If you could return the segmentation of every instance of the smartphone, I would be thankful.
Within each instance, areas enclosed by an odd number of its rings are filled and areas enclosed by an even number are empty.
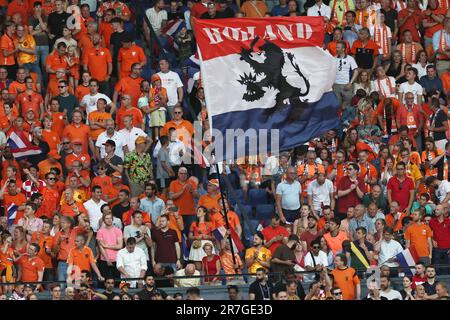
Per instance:
[[[177,212],[178,210],[178,208],[174,206],[175,207],[170,207],[169,210],[171,212]]]

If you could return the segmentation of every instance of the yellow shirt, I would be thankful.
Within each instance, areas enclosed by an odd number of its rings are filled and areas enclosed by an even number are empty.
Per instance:
[[[417,165],[413,164],[409,164],[406,168],[406,175],[411,178],[412,178],[416,186],[416,188],[420,181],[423,177]]]
[[[263,247],[259,250],[258,254],[258,258],[260,261],[267,262],[270,258],[271,260],[271,252],[268,248]],[[250,273],[256,273],[257,268],[263,268],[267,270],[269,269],[265,267],[260,264],[260,263],[255,261],[248,269],[249,274]],[[256,250],[256,248],[252,247],[246,250],[245,258],[247,259],[253,257],[254,254]]]
[[[29,63],[34,63],[37,59],[35,54],[30,54],[23,52],[19,52],[17,55],[17,60],[19,65]],[[35,49],[36,45],[35,38],[31,35],[27,35],[24,40],[23,42],[19,42],[19,44],[21,44],[23,48],[28,49]]]

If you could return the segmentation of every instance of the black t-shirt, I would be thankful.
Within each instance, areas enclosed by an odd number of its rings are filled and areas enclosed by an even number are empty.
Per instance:
[[[282,243],[275,251],[273,255],[272,259],[276,258],[283,261],[289,261],[287,260],[295,261],[295,258],[294,251],[286,245]],[[277,264],[273,263],[271,264],[273,272],[286,272],[284,271],[289,270],[293,271],[293,267],[282,264]]]
[[[107,296],[108,299],[106,300],[113,300],[114,297],[118,295],[119,295],[119,294],[113,291],[114,292],[109,293],[105,291],[102,294],[106,296]]]
[[[271,300],[273,299],[272,294],[274,293],[274,289],[272,284],[270,282],[266,282],[266,284],[264,285],[257,281],[254,281],[249,287],[249,294],[254,294],[255,296],[255,300]]]
[[[130,206],[129,202],[127,206],[123,206],[123,205],[119,203],[120,204],[115,205],[112,209],[113,216],[118,218],[121,220],[124,213],[130,210]]]
[[[178,11],[174,12],[167,12],[168,21],[179,19],[184,19],[184,14],[182,12]]]
[[[432,123],[434,117],[434,126],[435,128],[442,127],[444,122],[447,122],[448,120],[447,116],[443,110],[439,109],[434,116],[435,117],[431,116],[431,121]],[[446,133],[445,131],[443,132],[433,132],[434,141],[438,141],[441,140],[446,139]]]
[[[218,11],[217,14],[222,18],[233,18],[235,15],[234,11],[231,8],[227,7],[228,8],[224,8],[226,9],[222,11]]]
[[[123,163],[123,159],[116,155],[115,155],[111,158],[110,163],[115,166],[124,164]],[[112,167],[108,165],[107,168],[106,175],[111,176],[113,172],[117,171],[112,168]]]
[[[385,12],[385,24],[390,28],[392,33],[394,32],[395,28],[395,21],[397,20],[398,16],[398,14],[396,10],[390,9],[392,10],[386,11]]]
[[[71,16],[69,13],[65,12],[60,13],[54,12],[52,12],[48,17],[48,26],[50,30],[51,33],[55,35],[53,39],[53,41],[63,36],[63,28],[67,25],[67,21],[70,16]]]
[[[423,283],[424,288],[427,295],[432,295],[436,294],[436,287],[437,281],[435,281],[432,285],[427,282]]]
[[[371,69],[373,65],[374,59],[374,49],[368,48],[356,48],[355,60],[358,66],[359,67],[363,69]]]
[[[354,241],[353,243],[357,248],[363,255],[368,262],[369,260],[367,256],[366,256],[365,252],[360,246],[360,245],[359,241]],[[364,241],[366,247],[369,252],[374,251],[374,247],[373,246],[370,242],[366,241]]]
[[[153,298],[158,292],[165,300],[167,297],[167,293],[163,290],[155,288],[150,289],[152,290],[147,290],[145,287],[144,289],[136,294],[139,296],[140,300],[152,300],[152,296]]]
[[[70,94],[68,96],[64,97],[60,95],[59,95],[55,97],[59,102],[60,105],[59,112],[64,112],[62,111],[67,110],[67,115],[69,123],[72,121],[72,116],[74,109],[78,107],[79,106],[77,98],[74,95]]]
[[[122,39],[126,37],[127,35],[130,36],[130,34],[126,31],[122,31],[124,32],[115,32],[111,34],[110,40],[110,44],[113,45],[113,53],[112,57],[113,61],[117,61],[118,54],[120,49],[122,46]],[[116,64],[115,62],[114,65]]]

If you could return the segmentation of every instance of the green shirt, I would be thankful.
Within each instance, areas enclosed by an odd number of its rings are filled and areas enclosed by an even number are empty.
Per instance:
[[[134,151],[129,153],[125,156],[124,165],[127,168],[130,179],[132,182],[143,184],[152,178],[152,164],[150,155],[147,153],[145,153],[141,156],[138,155],[136,151]]]

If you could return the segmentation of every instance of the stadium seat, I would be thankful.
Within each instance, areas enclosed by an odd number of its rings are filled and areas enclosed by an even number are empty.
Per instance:
[[[259,189],[250,189],[248,192],[249,204],[254,208],[259,205],[264,205],[268,204],[268,198],[267,193],[265,190]]]
[[[242,214],[245,213],[248,218],[249,219],[253,219],[253,211],[251,206],[247,205],[242,205],[244,212],[240,212],[239,208],[236,204],[235,209],[235,211],[238,215],[242,224],[243,218]]]
[[[243,244],[248,248],[253,246],[253,234],[251,230],[251,229],[247,223],[243,222]],[[256,232],[256,230],[260,222],[258,221],[260,220],[249,219],[251,220],[248,220],[249,223],[253,228]]]
[[[256,208],[256,219],[261,220],[268,221],[274,216],[275,210],[274,206],[270,204],[264,204],[260,205],[257,205]]]
[[[241,204],[247,204],[245,199],[243,190],[241,189],[234,189],[234,192],[239,200],[240,200]],[[233,192],[228,191],[228,200],[231,205],[235,206],[237,202],[235,196],[234,198]]]

